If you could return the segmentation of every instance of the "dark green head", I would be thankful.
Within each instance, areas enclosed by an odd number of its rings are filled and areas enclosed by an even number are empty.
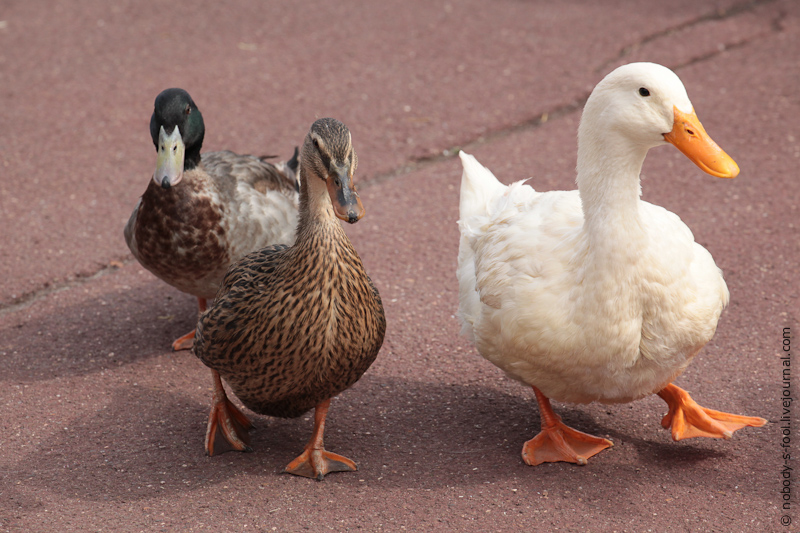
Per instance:
[[[188,93],[181,88],[171,88],[163,91],[156,97],[150,124],[151,137],[159,155],[154,180],[166,189],[180,182],[183,170],[190,170],[198,165],[205,131],[202,114]]]

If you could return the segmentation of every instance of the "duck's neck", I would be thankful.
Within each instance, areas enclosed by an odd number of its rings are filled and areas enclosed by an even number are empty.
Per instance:
[[[584,219],[583,231],[588,247],[586,260],[587,274],[598,287],[608,282],[619,285],[619,291],[628,286],[628,278],[638,272],[638,266],[643,256],[642,251],[647,245],[647,236],[641,217],[641,190],[639,175],[648,149],[634,147],[621,142],[601,142],[597,139],[578,139],[578,182]],[[607,289],[606,293],[614,291]]]
[[[594,233],[601,233],[605,231],[624,232],[629,229],[637,229],[640,225],[640,173],[648,148],[610,139],[587,138],[583,135],[579,140],[577,168],[577,181],[584,214],[586,231]]]
[[[305,245],[329,245],[329,241],[346,239],[344,231],[334,213],[330,198],[325,182],[310,172],[306,172],[301,168],[300,180],[301,184],[299,203],[299,218],[296,242],[298,246]]]
[[[193,146],[191,147],[186,147],[184,159],[184,171],[188,171],[192,170],[200,165],[201,161],[200,146]]]

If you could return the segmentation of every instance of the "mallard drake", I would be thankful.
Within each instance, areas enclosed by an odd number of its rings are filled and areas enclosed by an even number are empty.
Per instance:
[[[698,436],[730,438],[733,432],[745,426],[763,426],[763,418],[738,416],[702,408],[686,392],[672,383],[713,335],[730,295],[719,268],[677,215],[640,199],[640,171],[648,149],[670,143],[712,176],[732,178],[740,172],[735,162],[710,139],[699,121],[679,77],[665,67],[650,63],[636,63],[617,68],[598,84],[585,105],[578,133],[577,191],[538,192],[521,181],[505,187],[469,154],[460,153],[463,169],[460,202],[460,243],[457,274],[460,291],[459,313],[465,333],[473,339],[480,354],[512,378],[533,387],[542,420],[542,432],[524,445],[522,456],[527,464],[562,461],[585,464],[587,458],[612,445],[610,441],[568,428],[552,410],[549,398],[565,402],[627,403],[656,392],[670,407],[662,422],[676,440]]]
[[[291,244],[294,239],[298,211],[297,150],[294,157],[286,163],[271,164],[263,157],[236,154],[230,151],[200,153],[205,131],[202,114],[188,93],[184,89],[172,88],[163,91],[157,96],[150,124],[150,133],[158,154],[156,169],[145,192],[134,209],[124,231],[126,241],[135,258],[148,270],[170,285],[197,298],[200,311],[206,310],[207,300],[214,297],[225,273],[231,264],[248,253],[271,244]],[[177,339],[172,346],[174,350],[191,349],[194,335],[193,331]]]
[[[212,369],[214,396],[206,436],[206,452],[212,456],[221,446],[247,452],[249,421],[227,398],[220,375],[246,407],[259,414],[280,417],[297,417],[315,408],[314,432],[303,453],[286,467],[287,472],[320,480],[329,472],[357,470],[354,461],[323,449],[324,425],[331,398],[354,384],[375,360],[383,341],[386,324],[381,298],[337,218],[355,224],[365,212],[352,180],[357,163],[348,128],[337,120],[328,118],[315,121],[303,143],[300,161],[300,217],[294,246],[274,245],[245,256],[228,271],[213,304],[199,319],[194,349],[197,356]]]

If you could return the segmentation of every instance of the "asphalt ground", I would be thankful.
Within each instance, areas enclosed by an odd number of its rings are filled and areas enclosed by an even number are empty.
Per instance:
[[[800,489],[793,483],[789,509],[783,509],[782,352],[785,327],[792,339],[798,330],[800,107],[800,4],[795,1],[543,1],[225,2],[46,2],[0,1],[0,530],[19,531],[659,531],[799,531]],[[456,270],[459,164],[454,152],[463,147],[507,182],[529,177],[536,190],[573,189],[579,110],[595,83],[619,64],[642,60],[659,62],[678,72],[708,133],[736,160],[743,172],[734,181],[707,177],[672,147],[651,150],[643,171],[643,198],[678,213],[723,269],[732,297],[714,338],[676,382],[705,407],[770,419],[767,427],[742,429],[729,441],[694,439],[674,443],[659,423],[666,405],[656,396],[621,406],[553,404],[569,425],[615,442],[583,467],[562,463],[528,467],[520,459],[521,446],[539,430],[538,410],[531,391],[507,379],[458,335]],[[147,129],[155,95],[172,85],[187,88],[203,112],[207,130],[204,148],[288,157],[316,118],[332,115],[349,125],[360,161],[356,177],[368,215],[347,231],[383,297],[389,325],[378,360],[356,385],[331,402],[326,447],[358,462],[358,473],[330,474],[322,483],[280,473],[310,437],[311,416],[289,420],[254,416],[253,453],[205,457],[202,443],[212,386],[208,370],[188,352],[171,353],[170,342],[195,324],[196,301],[160,282],[131,259],[121,229],[151,176],[155,157]],[[787,451],[799,456],[800,437],[793,438]],[[800,422],[792,407],[793,436]]]

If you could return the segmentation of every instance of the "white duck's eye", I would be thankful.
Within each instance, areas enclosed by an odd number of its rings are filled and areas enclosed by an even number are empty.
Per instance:
[[[638,89],[639,94],[643,97],[647,97],[650,96],[650,92],[647,88],[643,87],[642,87]]]

